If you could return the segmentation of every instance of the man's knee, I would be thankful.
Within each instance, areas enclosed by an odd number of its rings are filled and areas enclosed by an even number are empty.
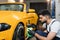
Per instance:
[[[38,35],[44,35],[42,33],[44,32],[40,30],[37,30],[36,33],[40,34]]]
[[[42,36],[47,36],[47,33],[44,32],[40,30],[38,30],[35,32]]]

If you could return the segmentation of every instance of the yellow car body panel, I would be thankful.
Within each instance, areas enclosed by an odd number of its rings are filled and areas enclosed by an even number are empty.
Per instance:
[[[7,30],[3,31],[0,31],[0,40],[5,40],[3,39],[8,40],[12,40],[14,32],[19,22],[22,22],[24,25],[25,31],[26,33],[26,25],[28,24],[28,20],[30,20],[30,24],[35,24],[36,26],[37,20],[38,18],[36,13],[27,13],[26,10],[26,4],[22,4],[24,5],[24,9],[23,12],[17,11],[13,11],[7,10],[9,11],[4,10],[0,10],[0,23],[6,23],[11,25],[11,28]],[[3,4],[11,4],[9,3],[0,3]],[[26,34],[25,32],[25,36],[26,38]],[[17,4],[16,2],[15,4]],[[13,4],[14,4],[14,3],[13,2]],[[19,4],[19,3],[18,2],[18,4]]]

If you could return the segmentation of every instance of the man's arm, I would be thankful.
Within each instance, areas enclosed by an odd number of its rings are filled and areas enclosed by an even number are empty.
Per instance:
[[[40,36],[39,34],[35,33],[35,35],[38,39],[43,40],[52,40],[56,35],[56,33],[54,32],[50,32],[47,37]]]

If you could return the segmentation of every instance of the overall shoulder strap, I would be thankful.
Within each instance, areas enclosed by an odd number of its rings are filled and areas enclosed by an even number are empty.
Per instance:
[[[51,31],[51,27],[50,26],[57,20],[55,20],[50,24],[49,29],[49,33]],[[47,28],[47,23],[46,25],[46,30]]]
[[[55,20],[50,24],[49,29],[49,33],[51,31],[51,27],[50,26],[57,20]]]

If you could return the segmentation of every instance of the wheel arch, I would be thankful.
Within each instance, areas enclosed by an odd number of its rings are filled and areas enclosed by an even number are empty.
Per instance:
[[[13,37],[18,25],[18,24],[22,24],[24,26],[24,23],[23,22],[19,22],[16,26],[16,27],[13,33],[12,40],[13,40]],[[25,28],[26,27],[24,27],[24,28]]]
[[[21,23],[24,27],[24,23],[22,22],[17,23],[20,24]]]

